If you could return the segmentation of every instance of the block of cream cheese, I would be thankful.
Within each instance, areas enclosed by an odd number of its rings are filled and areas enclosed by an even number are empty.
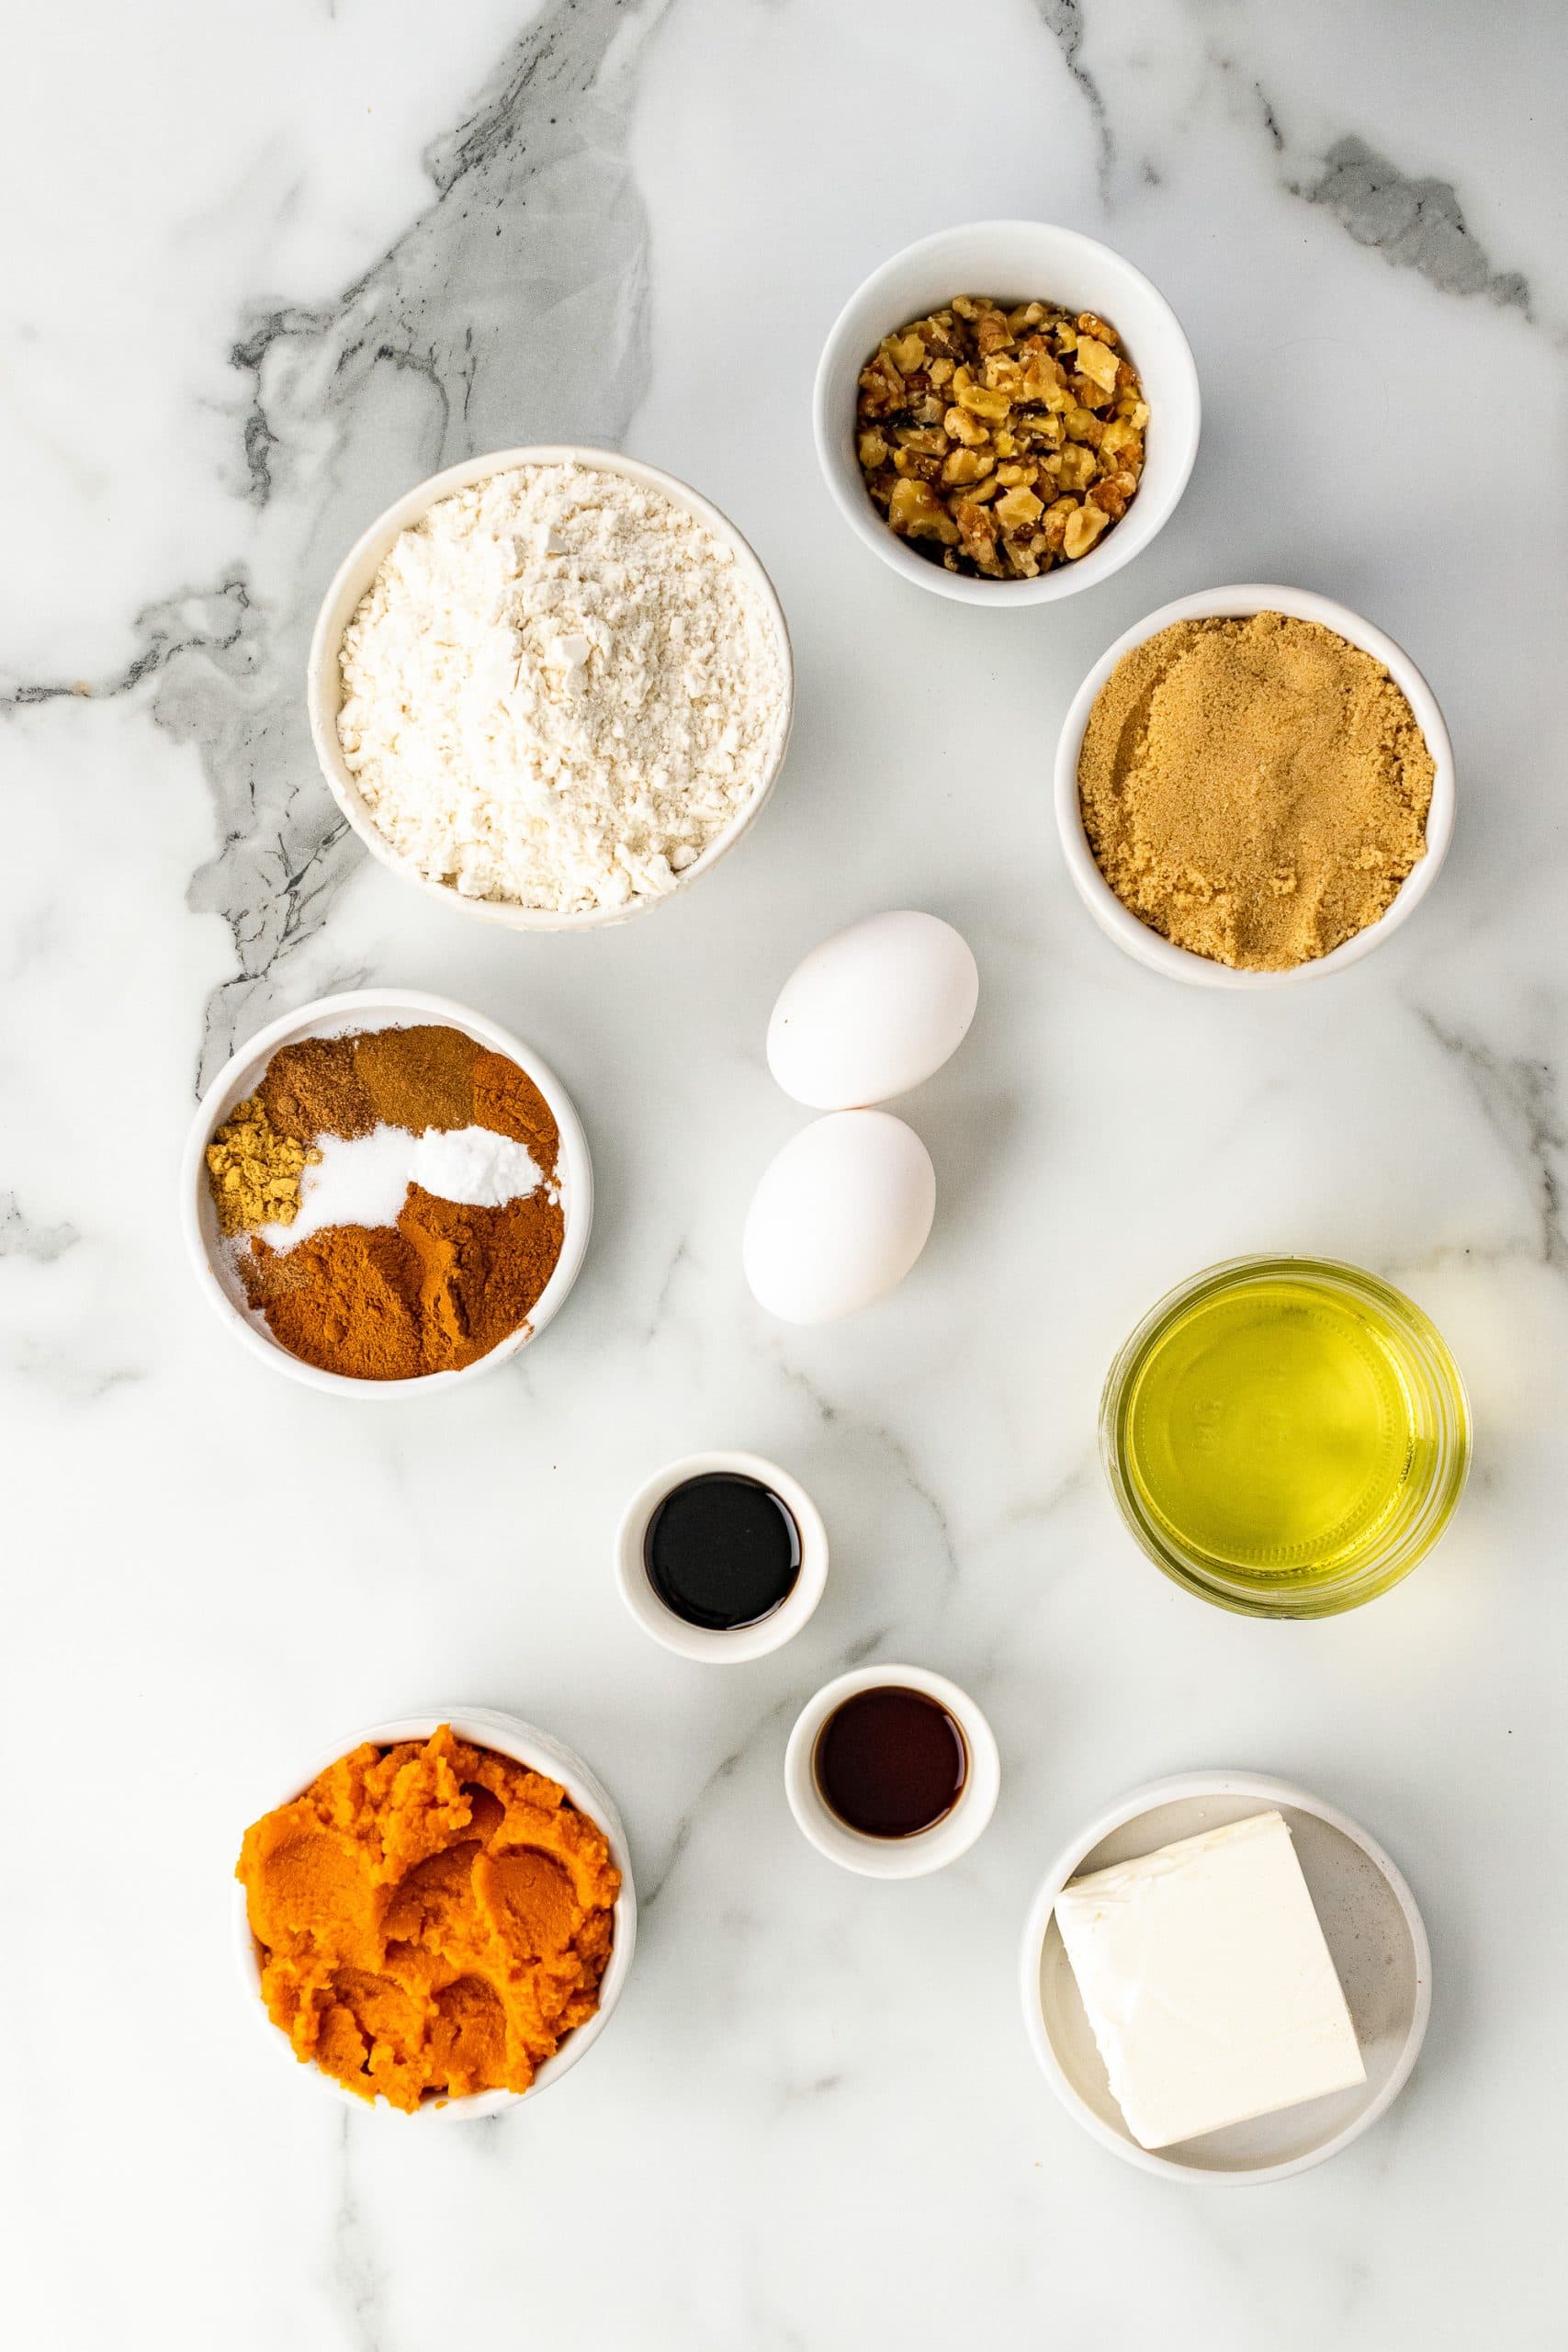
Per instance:
[[[1055,1915],[1115,2097],[1134,2140],[1155,2150],[1365,2081],[1365,2073],[1346,2001],[1284,1819],[1270,1810],[1073,1881],[1056,1898]]]

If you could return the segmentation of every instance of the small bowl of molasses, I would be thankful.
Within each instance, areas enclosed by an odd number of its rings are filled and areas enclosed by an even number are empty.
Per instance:
[[[615,1555],[619,1586],[631,1614],[652,1638],[682,1657],[706,1664],[738,1664],[763,1656],[794,1638],[814,1612],[824,1590],[828,1566],[827,1535],[820,1515],[806,1490],[789,1474],[759,1456],[741,1452],[709,1452],[674,1462],[645,1483],[626,1507],[616,1536]]]
[[[797,1824],[809,1841],[829,1859],[864,1876],[903,1878],[925,1875],[957,1859],[975,1844],[990,1820],[1000,1786],[997,1742],[984,1713],[958,1686],[928,1669],[881,1664],[842,1675],[821,1689],[801,1712],[789,1740],[784,1767],[786,1795]]]

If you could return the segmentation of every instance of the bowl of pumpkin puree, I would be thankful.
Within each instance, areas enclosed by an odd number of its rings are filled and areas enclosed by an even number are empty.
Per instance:
[[[490,2115],[550,2086],[583,2057],[605,2028],[629,1972],[637,1906],[624,1829],[613,1800],[580,1758],[544,1732],[505,1713],[469,1710],[380,1723],[341,1744],[287,1798],[246,1829],[236,1871],[236,1928],[243,1979],[271,2039],[337,2095],[425,2118]]]

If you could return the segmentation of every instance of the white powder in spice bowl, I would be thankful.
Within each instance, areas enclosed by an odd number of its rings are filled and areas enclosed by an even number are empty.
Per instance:
[[[532,1194],[544,1180],[544,1173],[522,1144],[479,1125],[455,1130],[427,1129],[421,1136],[384,1122],[364,1136],[347,1138],[325,1133],[318,1140],[318,1159],[302,1172],[299,1208],[291,1225],[271,1224],[259,1228],[260,1238],[278,1252],[286,1252],[319,1230],[348,1224],[372,1227],[395,1225],[412,1185],[457,1204],[495,1208]],[[251,1236],[237,1234],[232,1247],[243,1250]]]
[[[442,499],[394,541],[342,637],[338,736],[344,758],[381,835],[423,876],[464,894],[562,916],[622,908],[665,894],[772,780],[788,721],[786,658],[774,614],[744,564],[702,518],[655,486],[590,463],[546,461],[501,471]]]

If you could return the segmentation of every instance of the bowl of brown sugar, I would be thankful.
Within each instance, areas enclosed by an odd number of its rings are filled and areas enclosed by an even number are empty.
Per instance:
[[[563,1304],[581,1265],[592,1218],[592,1172],[581,1121],[559,1081],[533,1051],[489,1019],[444,999],[409,990],[372,990],[323,998],[265,1027],[232,1057],[209,1087],[193,1122],[181,1182],[186,1246],[205,1296],[240,1341],[274,1368],[319,1389],[379,1396],[447,1388],[503,1363],[546,1327]]]
[[[1164,606],[1118,639],[1087,677],[1066,715],[1055,765],[1056,819],[1068,870],[1089,910],[1110,937],[1146,967],[1197,985],[1232,989],[1273,988],[1343,969],[1380,946],[1416,910],[1434,884],[1453,834],[1455,789],[1452,746],[1434,694],[1407,653],[1370,622],[1324,596],[1275,584],[1211,589]]]

